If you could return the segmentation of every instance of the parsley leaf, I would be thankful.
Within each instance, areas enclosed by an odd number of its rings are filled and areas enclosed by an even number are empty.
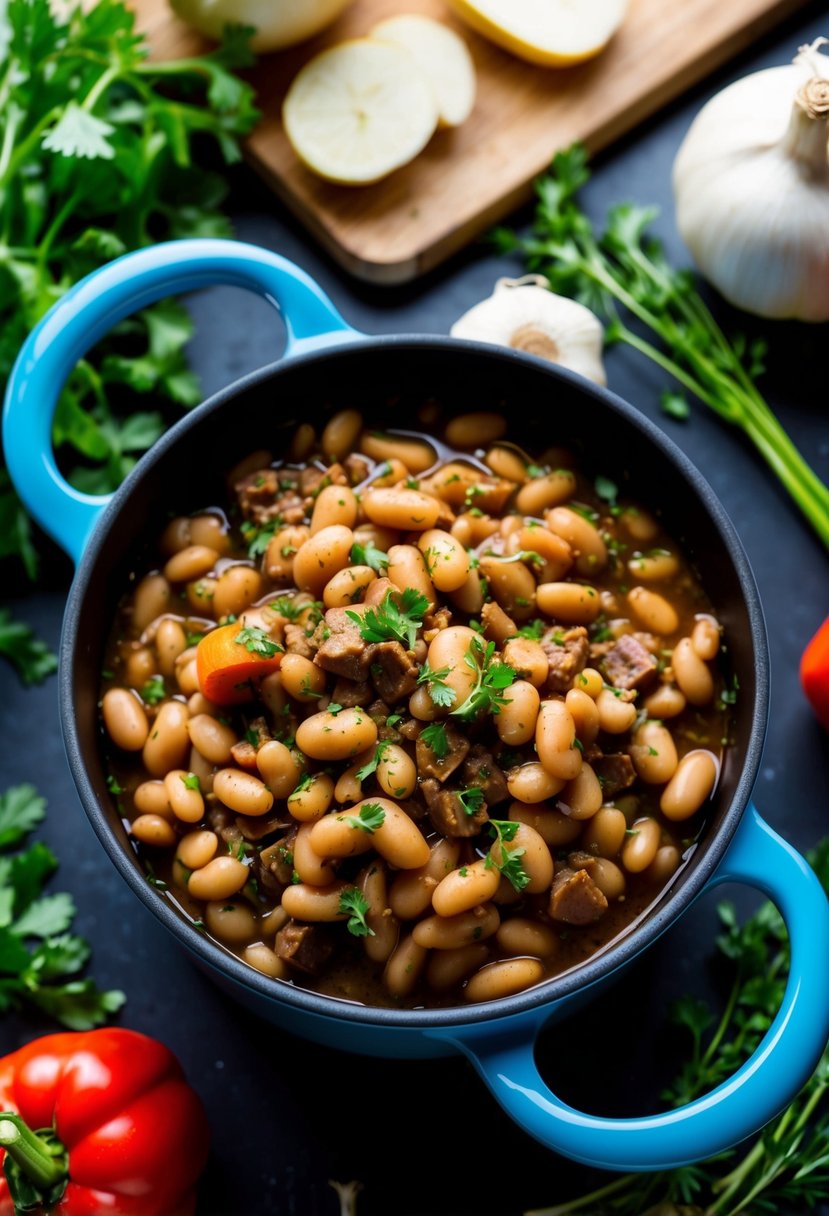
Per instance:
[[[180,778],[186,789],[200,791],[200,783],[198,775],[192,772],[188,772],[187,774],[180,774]]]
[[[163,700],[166,695],[166,692],[163,678],[157,676],[153,676],[147,681],[140,691],[141,699],[146,703],[154,705]]]
[[[245,521],[241,526],[241,531],[248,548],[248,557],[254,559],[263,556],[276,532],[282,528],[282,520],[280,516],[276,516],[257,528],[251,521]]]
[[[441,723],[432,723],[422,729],[419,736],[431,750],[438,760],[444,759],[450,752],[445,725]]]
[[[51,5],[45,0],[17,0],[4,6],[0,29],[0,75],[5,82],[2,107],[3,155],[0,170],[0,216],[4,253],[0,277],[0,391],[26,335],[49,307],[82,277],[123,253],[168,239],[230,235],[221,207],[228,187],[219,174],[204,166],[203,147],[212,140],[226,162],[239,159],[239,140],[257,120],[251,87],[231,73],[250,59],[245,35],[231,33],[221,48],[207,55],[170,62],[149,59],[147,35],[135,32],[135,16],[124,0],[98,0],[92,5]],[[118,324],[109,337],[76,365],[61,396],[53,422],[53,442],[76,487],[96,494],[114,489],[132,468],[136,458],[180,411],[201,399],[197,382],[187,365],[185,350],[193,325],[182,305],[164,300]],[[4,469],[0,467],[0,558],[19,558],[30,578],[36,578],[38,558],[29,521]],[[28,657],[30,683],[51,671],[46,648]],[[151,394],[156,409],[137,413],[138,395]],[[13,642],[28,670],[22,637]]]
[[[385,811],[378,803],[366,803],[360,809],[358,816],[338,816],[338,820],[348,822],[353,828],[361,830],[368,834],[372,834],[385,822]]]
[[[439,707],[448,707],[454,704],[457,699],[457,694],[446,682],[446,678],[452,669],[447,666],[437,671],[432,671],[427,660],[422,667],[417,680],[417,684],[426,684],[433,704]]]
[[[463,807],[465,813],[470,817],[474,815],[481,809],[484,804],[484,796],[483,791],[480,787],[474,786],[456,792],[457,796]]]
[[[490,820],[488,825],[496,839],[487,856],[486,864],[489,869],[493,864],[519,893],[528,885],[530,878],[520,861],[526,850],[519,846],[508,850],[507,845],[514,840],[519,826],[518,822],[510,821]]]
[[[353,544],[350,553],[350,560],[355,564],[368,566],[381,575],[385,574],[389,564],[389,559],[387,554],[375,546],[372,541],[368,541],[365,545],[358,543]]]
[[[365,917],[370,908],[370,904],[356,887],[350,887],[341,892],[339,903],[339,913],[344,914],[350,914],[346,926],[349,932],[355,937],[375,936],[374,932],[367,924]]]
[[[389,741],[381,741],[377,745],[372,756],[364,765],[359,768],[355,774],[357,781],[361,783],[374,773],[383,755],[390,745]]]
[[[267,633],[261,627],[244,627],[234,638],[234,642],[245,646],[246,650],[261,657],[270,658],[279,653],[284,651],[284,647],[273,641]]]
[[[28,625],[12,619],[10,610],[0,608],[0,653],[6,656],[14,666],[22,682],[27,685],[41,682],[57,668],[57,657],[42,640],[36,638]]]
[[[456,716],[466,721],[472,721],[482,714],[488,712],[495,714],[499,713],[502,706],[509,703],[509,699],[502,695],[503,691],[512,684],[516,676],[515,670],[507,664],[500,663],[496,664],[491,663],[495,650],[495,642],[489,642],[485,648],[481,639],[476,637],[471,641],[465,657],[465,662],[475,673],[475,684],[464,702],[457,708],[451,711],[452,716]]]
[[[380,605],[375,608],[369,608],[363,615],[347,609],[347,616],[359,625],[362,639],[369,642],[398,641],[410,650],[414,647],[418,629],[422,628],[423,618],[429,607],[429,600],[415,589],[407,587],[400,595],[400,606],[395,602],[392,591],[388,591]]]
[[[534,640],[540,640],[548,626],[542,619],[537,618],[516,630],[516,636],[524,637]]]
[[[11,856],[0,856],[0,970],[4,974],[0,986],[0,1012],[30,1004],[51,1015],[64,1026],[77,1031],[99,1025],[125,1002],[123,993],[116,991],[101,992],[90,979],[57,982],[76,974],[86,965],[91,951],[83,939],[68,933],[75,915],[75,903],[67,893],[44,894],[44,888],[57,867],[57,859],[44,844],[37,842]],[[32,829],[44,818],[45,802],[31,785],[18,785],[0,795],[0,854],[20,845]]]

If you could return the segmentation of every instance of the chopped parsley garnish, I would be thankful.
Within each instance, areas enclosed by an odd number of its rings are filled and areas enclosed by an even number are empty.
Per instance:
[[[484,647],[483,641],[476,637],[471,642],[464,658],[465,663],[475,672],[475,684],[468,696],[459,707],[451,711],[452,716],[458,717],[465,721],[471,721],[486,712],[499,713],[502,706],[509,703],[509,698],[505,698],[501,693],[515,681],[516,673],[511,666],[501,663],[493,664],[491,661],[495,651],[495,642],[490,642]]]
[[[606,477],[600,475],[595,478],[594,485],[594,489],[597,497],[611,505],[615,505],[618,495],[618,487],[613,481]]]
[[[500,847],[500,863],[493,855],[491,849],[485,863],[488,868],[495,866],[510,883],[516,891],[520,892],[529,884],[530,878],[520,861],[526,850],[521,846],[508,849],[507,845],[513,841],[520,826],[518,822],[510,821],[490,820],[488,826],[494,834],[497,843]]]
[[[205,635],[203,632],[187,631],[186,634],[186,642],[188,647],[195,646],[199,644],[199,643]]]
[[[431,750],[437,759],[444,759],[450,751],[445,725],[441,723],[431,723],[422,730],[419,737]]]
[[[314,775],[306,772],[302,777],[297,785],[289,796],[289,799],[294,797],[298,794],[303,792],[310,787],[314,780]]]
[[[537,464],[531,464],[525,467],[528,476],[533,479],[537,479],[546,475],[546,470]]]
[[[722,709],[736,704],[739,687],[739,682],[738,677],[734,674],[732,687],[723,689],[718,700],[718,708]]]
[[[107,777],[106,782],[108,790],[114,795],[118,795],[124,792],[124,787],[122,787],[116,778],[110,773]],[[0,844],[2,844],[2,840],[0,838]]]
[[[345,888],[340,896],[339,905],[339,913],[349,915],[346,925],[349,932],[356,937],[374,936],[374,932],[366,923],[366,914],[369,910],[370,904],[356,887]]]
[[[163,677],[158,676],[154,676],[147,681],[140,691],[141,699],[148,704],[154,705],[163,700],[166,695]]]
[[[338,820],[349,823],[353,828],[361,830],[368,834],[373,834],[383,823],[385,819],[385,810],[377,803],[366,803],[360,809],[358,816],[337,816]]]
[[[326,711],[334,716],[338,715],[344,709],[343,705],[334,702],[330,702],[326,708]]]
[[[267,633],[259,627],[244,627],[234,638],[234,642],[243,645],[247,651],[264,658],[270,658],[279,653],[284,651],[284,647],[273,641]]]
[[[200,791],[200,784],[199,777],[193,771],[179,776],[186,789]]]
[[[482,807],[484,803],[484,796],[483,791],[480,787],[474,786],[456,792],[457,796],[463,807],[465,813],[469,816],[475,815]]]
[[[298,618],[308,606],[307,604],[297,604],[293,597],[285,596],[281,596],[270,604],[271,609],[291,622],[296,622]]]
[[[378,743],[372,756],[355,774],[357,780],[361,783],[374,773],[385,752],[391,744],[387,741],[382,741]]]
[[[361,614],[348,610],[346,615],[358,625],[363,640],[375,643],[386,641],[398,641],[410,650],[414,647],[418,630],[422,627],[424,614],[429,610],[429,601],[414,588],[406,588],[400,595],[400,606],[395,602],[392,592],[388,591],[380,605]]]
[[[403,719],[403,715],[399,713],[389,714],[384,724],[391,728],[396,727]]]
[[[423,665],[417,680],[418,684],[426,684],[433,704],[437,706],[446,708],[454,704],[457,699],[457,693],[445,682],[452,669],[447,666],[437,671],[432,671],[427,660]]]
[[[368,566],[379,574],[384,575],[389,565],[389,559],[387,554],[375,546],[372,541],[368,541],[365,545],[358,543],[353,544],[350,553],[350,559],[354,564]]]
[[[547,626],[541,618],[537,618],[529,622],[517,630],[515,635],[533,640],[540,640],[544,633]]]
[[[281,517],[277,516],[258,527],[250,521],[246,521],[241,524],[241,532],[248,546],[248,557],[254,559],[263,555],[267,549],[276,532],[284,526]]]

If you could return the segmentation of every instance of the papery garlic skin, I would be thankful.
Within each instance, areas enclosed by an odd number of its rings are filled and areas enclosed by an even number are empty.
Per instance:
[[[829,80],[829,59],[817,52],[817,45],[803,49],[794,64],[757,72],[730,85],[705,105],[694,121],[675,159],[673,180],[678,227],[701,273],[734,305],[759,316],[817,321],[829,320]]]
[[[586,307],[571,299],[554,294],[545,285],[543,276],[530,275],[519,279],[504,278],[497,281],[493,294],[463,314],[450,328],[450,335],[457,338],[470,339],[513,348],[559,364],[602,386],[607,382],[602,360],[603,328],[597,317]]]

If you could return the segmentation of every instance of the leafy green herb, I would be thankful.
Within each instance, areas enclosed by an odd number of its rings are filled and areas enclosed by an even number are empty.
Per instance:
[[[10,660],[24,684],[29,685],[41,682],[57,668],[57,657],[42,640],[36,638],[31,628],[26,624],[12,619],[10,610],[0,608],[0,653]],[[7,504],[0,489],[0,522],[8,515]],[[8,536],[4,539],[0,533],[0,557],[7,551]]]
[[[380,605],[375,608],[369,608],[363,615],[347,609],[347,616],[359,625],[362,638],[366,641],[377,643],[391,640],[400,642],[410,650],[414,647],[418,629],[422,628],[423,618],[429,607],[429,600],[415,589],[407,588],[400,595],[400,608],[395,601],[392,592],[388,591]]]
[[[374,773],[385,752],[391,744],[387,741],[381,741],[377,745],[372,756],[355,774],[357,780],[361,783]]]
[[[334,716],[338,715],[345,708],[341,704],[333,702],[329,702],[326,708],[326,712],[327,712]]]
[[[611,505],[615,505],[618,495],[618,487],[613,481],[606,477],[602,476],[596,476],[594,483],[594,487],[597,497]]]
[[[200,782],[197,774],[191,772],[181,775],[181,779],[186,789],[200,791]]]
[[[528,884],[530,879],[520,860],[526,851],[521,845],[510,849],[506,846],[514,840],[519,826],[518,822],[510,821],[490,820],[487,825],[499,846],[501,861],[497,860],[491,849],[487,856],[486,863],[487,868],[495,866],[510,883],[516,891],[521,892]]]
[[[166,696],[166,692],[163,678],[159,676],[154,676],[149,679],[140,691],[141,699],[148,704],[154,705],[163,700]]]
[[[475,683],[470,693],[459,707],[451,711],[452,715],[469,722],[486,712],[499,713],[502,706],[509,703],[509,698],[503,697],[503,691],[512,684],[516,676],[515,670],[507,664],[491,662],[495,649],[495,642],[488,642],[485,648],[483,641],[477,637],[472,639],[464,658],[465,663],[475,672]]]
[[[537,618],[516,630],[516,636],[524,637],[534,640],[540,640],[548,626],[546,622],[539,618]]]
[[[419,737],[431,750],[438,760],[444,759],[450,752],[445,725],[441,723],[432,723],[422,729]]]
[[[246,32],[234,29],[220,49],[206,56],[166,63],[149,58],[146,36],[135,33],[133,12],[120,0],[99,0],[93,5],[50,5],[47,0],[12,0],[3,10],[0,68],[3,140],[0,155],[0,224],[4,254],[0,271],[0,385],[2,390],[22,341],[47,308],[84,275],[128,251],[170,238],[229,235],[229,225],[220,208],[227,189],[221,175],[201,168],[194,160],[197,142],[212,138],[228,163],[239,158],[239,137],[249,131],[257,117],[251,88],[230,73],[250,63]],[[79,363],[62,394],[54,419],[53,440],[77,488],[94,494],[114,489],[166,426],[160,411],[133,412],[140,394],[178,407],[195,405],[201,394],[184,356],[193,329],[185,309],[169,300],[156,304],[118,325],[109,339]],[[18,557],[31,578],[37,577],[38,556],[30,524],[4,470],[0,468],[0,557]],[[32,674],[46,661],[46,649],[30,658]]]
[[[545,274],[552,291],[573,297],[607,319],[606,341],[627,343],[669,373],[679,385],[727,421],[742,429],[782,482],[825,545],[829,548],[829,489],[808,465],[755,385],[762,368],[764,344],[728,341],[695,286],[693,276],[686,270],[676,270],[667,261],[658,242],[647,232],[656,210],[627,203],[611,208],[604,231],[598,233],[577,202],[577,193],[589,178],[584,147],[575,145],[554,157],[551,170],[536,182],[537,201],[533,231],[527,238],[502,228],[493,237],[501,251],[523,253],[528,269]],[[673,416],[684,413],[675,390],[662,404]],[[656,335],[656,346],[644,335],[643,329]]]
[[[261,657],[270,658],[279,653],[284,651],[284,647],[272,640],[265,630],[256,626],[243,628],[234,638],[234,642],[243,645],[248,652],[253,653]]]
[[[109,774],[106,780],[107,788],[113,795],[117,796],[124,792],[124,787],[120,785],[120,784],[113,774]]]
[[[311,786],[314,780],[314,775],[310,773],[306,772],[302,777],[294,789],[289,796],[289,799],[294,797],[298,794],[303,792]]]
[[[241,525],[240,529],[248,547],[248,556],[253,559],[263,556],[275,534],[282,528],[283,524],[282,518],[278,515],[258,527],[250,521],[244,521]],[[290,555],[283,553],[283,557]]]
[[[466,814],[471,817],[481,810],[484,803],[484,796],[483,791],[480,787],[475,786],[457,791],[457,796]]]
[[[397,726],[403,719],[403,714],[395,713],[387,716],[385,724],[392,729]]]
[[[29,1004],[45,1012],[70,1029],[81,1030],[102,1024],[108,1015],[120,1008],[126,997],[119,991],[100,991],[91,979],[76,978],[91,957],[87,941],[69,931],[76,912],[71,896],[64,893],[43,894],[45,887],[57,868],[57,860],[49,847],[38,841],[10,856],[8,851],[20,845],[45,815],[45,801],[31,785],[18,785],[0,795],[0,855],[0,894],[0,969],[3,973],[0,985],[0,1013]]]
[[[374,936],[374,931],[366,924],[366,914],[369,910],[370,904],[356,887],[347,888],[341,893],[339,903],[339,913],[344,914],[350,914],[346,924],[348,931],[356,937]]]
[[[567,1216],[576,1212],[591,1216],[681,1216],[753,1216],[808,1212],[829,1200],[829,1171],[826,1152],[829,1129],[829,1047],[808,1082],[791,1104],[750,1143],[727,1150],[709,1161],[650,1174],[620,1174],[595,1191],[568,1202],[534,1212],[532,1216]],[[688,1036],[688,1053],[676,1076],[661,1097],[672,1107],[679,1107],[704,1094],[730,1077],[752,1055],[780,1007],[790,964],[788,937],[781,916],[771,903],[764,903],[753,916],[740,925],[733,905],[724,902],[717,907],[722,930],[716,945],[733,967],[733,978],[723,1014],[717,1019],[707,1003],[689,994],[674,1004],[670,1020]],[[810,861],[825,890],[829,891],[829,837],[810,854]]]
[[[665,390],[660,397],[660,404],[663,411],[668,416],[680,421],[686,420],[690,415],[690,407],[685,397],[679,393]]]
[[[448,666],[436,671],[432,671],[427,660],[423,665],[419,674],[417,682],[428,686],[428,690],[433,704],[439,707],[448,707],[454,704],[457,698],[456,692],[446,682],[446,678],[450,673],[452,669]]]
[[[353,828],[361,830],[368,834],[372,834],[385,822],[385,811],[378,803],[366,803],[360,809],[358,816],[337,816],[339,820],[349,823]]]
[[[389,559],[387,554],[375,546],[372,541],[368,541],[365,545],[358,543],[353,544],[350,553],[350,560],[355,564],[368,566],[379,574],[384,575],[389,566]]]
[[[297,604],[294,598],[287,596],[281,596],[270,604],[271,609],[292,623],[296,622],[298,618],[309,605],[303,603]]]

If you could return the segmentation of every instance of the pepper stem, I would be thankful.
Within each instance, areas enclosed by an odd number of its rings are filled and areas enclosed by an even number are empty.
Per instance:
[[[50,1136],[51,1142],[31,1130],[19,1115],[3,1111],[0,1115],[0,1145],[23,1174],[38,1190],[48,1191],[67,1179],[68,1174],[66,1149]]]

